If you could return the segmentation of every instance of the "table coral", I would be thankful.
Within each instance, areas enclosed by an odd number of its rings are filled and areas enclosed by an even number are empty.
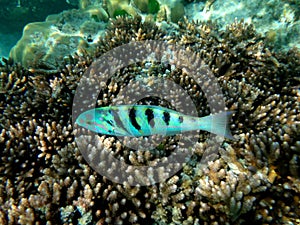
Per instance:
[[[299,168],[298,164],[300,144],[300,104],[298,91],[300,64],[298,50],[292,50],[286,55],[276,54],[266,47],[263,39],[257,35],[253,27],[242,22],[236,21],[223,31],[218,30],[214,24],[183,21],[178,24],[177,32],[167,35],[152,22],[142,22],[140,18],[119,18],[112,21],[103,39],[98,43],[96,53],[92,55],[73,55],[60,70],[28,69],[5,59],[0,68],[1,74],[0,108],[2,116],[0,122],[1,129],[0,138],[1,158],[0,171],[1,175],[0,192],[0,224],[27,224],[36,223],[61,224],[65,223],[132,224],[191,224],[298,223],[300,191],[299,186]],[[166,41],[179,44],[194,51],[210,67],[223,91],[227,109],[235,111],[231,124],[231,129],[236,141],[227,140],[216,149],[214,143],[202,141],[206,138],[206,133],[200,133],[191,158],[180,171],[163,182],[149,186],[130,186],[129,182],[117,184],[98,174],[85,162],[74,140],[74,134],[77,129],[72,123],[72,102],[77,85],[81,77],[96,57],[116,47],[134,40],[152,40],[150,39]],[[166,139],[156,151],[132,151],[113,137],[97,136],[98,144],[106,146],[115,156],[123,159],[132,164],[144,164],[153,159],[166,156],[172,152],[177,143],[176,136]],[[165,75],[183,87],[195,101],[199,114],[210,113],[203,93],[183,70],[158,63],[147,62],[149,76]],[[100,95],[98,104],[107,106],[130,81],[138,79],[146,65],[142,63],[129,66],[125,69],[117,72],[112,79],[105,84],[105,91]],[[160,171],[161,176],[170,172],[167,167]],[[209,154],[205,163],[201,161],[204,154]],[[111,165],[109,170],[113,173],[117,168]],[[165,102],[153,99],[163,106]],[[129,58],[134,54],[128,51]]]

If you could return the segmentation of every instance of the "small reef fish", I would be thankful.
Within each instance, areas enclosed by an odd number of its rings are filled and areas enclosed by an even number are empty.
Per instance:
[[[82,127],[97,133],[115,136],[132,136],[137,137],[154,135],[156,134],[169,136],[189,131],[198,130],[207,131],[230,139],[234,139],[228,127],[228,120],[233,112],[232,111],[220,112],[220,113],[203,117],[197,117],[189,116],[173,110],[164,107],[151,105],[119,105],[117,106],[111,106],[92,109],[84,112],[76,119],[76,123]]]

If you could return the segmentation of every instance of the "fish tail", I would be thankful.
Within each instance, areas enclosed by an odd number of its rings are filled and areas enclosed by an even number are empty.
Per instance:
[[[234,137],[233,137],[229,128],[229,120],[234,112],[235,111],[224,111],[226,112],[221,112],[216,114],[207,116],[205,117],[199,118],[199,121],[200,129],[203,130],[222,136],[229,139],[234,140]]]

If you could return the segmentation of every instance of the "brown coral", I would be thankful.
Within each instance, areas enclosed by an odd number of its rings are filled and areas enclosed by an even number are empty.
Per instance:
[[[205,134],[200,133],[199,142],[195,143],[194,155],[179,172],[164,182],[150,186],[130,186],[129,182],[117,184],[98,174],[85,162],[74,140],[74,129],[71,119],[71,109],[74,93],[78,82],[93,60],[94,56],[73,56],[59,72],[43,70],[28,70],[7,61],[1,68],[1,98],[0,107],[3,116],[0,121],[1,130],[0,143],[1,152],[0,217],[1,224],[15,224],[46,223],[61,224],[66,223],[131,224],[225,224],[260,223],[297,223],[299,211],[299,158],[300,140],[299,94],[294,87],[299,86],[299,52],[290,50],[288,57],[276,55],[264,46],[264,42],[258,37],[252,27],[242,22],[236,22],[220,33],[213,24],[191,23],[187,21],[180,23],[176,34],[167,35],[152,23],[142,22],[140,18],[119,18],[112,22],[103,41],[98,45],[97,57],[113,48],[134,40],[157,39],[179,44],[196,52],[210,67],[217,78],[224,94],[227,108],[235,111],[232,121],[231,129],[237,140],[227,141],[216,149],[212,143],[203,141]],[[99,143],[107,146],[114,155],[132,164],[146,164],[150,160],[168,155],[177,143],[176,137],[169,138],[154,152],[134,152],[112,137],[99,136]],[[165,74],[186,89],[194,100],[201,115],[209,113],[204,95],[186,73],[179,69],[171,69],[166,65],[150,62],[150,75]],[[137,77],[145,63],[139,63],[117,72],[115,76],[123,79],[111,79],[106,85],[105,93],[100,94],[98,105],[109,105],[120,90]],[[152,103],[168,106],[166,102],[151,99]],[[200,158],[209,153],[207,161],[202,162]],[[161,175],[168,173],[168,167],[161,171]],[[111,164],[111,172],[117,169]],[[246,220],[251,215],[252,221]]]

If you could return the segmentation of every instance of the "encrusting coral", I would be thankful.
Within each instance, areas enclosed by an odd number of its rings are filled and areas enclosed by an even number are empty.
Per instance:
[[[120,18],[111,21],[105,36],[98,45],[96,55],[72,56],[58,72],[41,69],[27,69],[6,59],[0,68],[1,72],[0,108],[2,116],[0,121],[1,131],[0,138],[1,158],[0,171],[1,175],[0,192],[0,224],[31,224],[35,223],[60,224],[234,224],[272,223],[293,224],[299,223],[300,193],[299,171],[300,143],[300,111],[299,80],[300,64],[298,51],[292,50],[286,55],[275,54],[265,47],[264,40],[257,36],[253,27],[242,22],[236,22],[227,27],[226,31],[220,31],[212,24],[183,21],[178,24],[177,32],[167,35],[152,22],[142,22],[140,18]],[[236,111],[231,120],[231,129],[236,141],[227,140],[215,150],[213,143],[202,141],[205,135],[201,133],[191,158],[180,171],[164,182],[149,186],[130,186],[128,182],[117,184],[98,174],[85,162],[74,140],[75,128],[72,124],[72,102],[75,90],[82,75],[96,58],[114,48],[130,41],[147,40],[154,39],[178,44],[197,53],[211,69],[217,78],[223,92],[228,110]],[[166,139],[156,152],[135,152],[124,146],[115,138],[100,135],[98,139],[100,144],[106,145],[118,158],[122,157],[133,165],[144,164],[156,157],[163,157],[172,152],[177,136]],[[165,75],[184,88],[195,101],[200,115],[208,113],[203,94],[185,72],[176,68],[170,69],[167,65],[149,62],[151,67],[150,76]],[[133,64],[115,74],[117,83],[113,79],[107,82],[105,92],[100,95],[98,105],[108,105],[129,82],[138,78],[146,63]],[[212,152],[212,157],[207,160],[207,166],[203,167],[201,162],[204,152]],[[168,173],[168,167],[160,173]],[[166,104],[156,99],[158,104]],[[111,170],[118,169],[111,165]]]

